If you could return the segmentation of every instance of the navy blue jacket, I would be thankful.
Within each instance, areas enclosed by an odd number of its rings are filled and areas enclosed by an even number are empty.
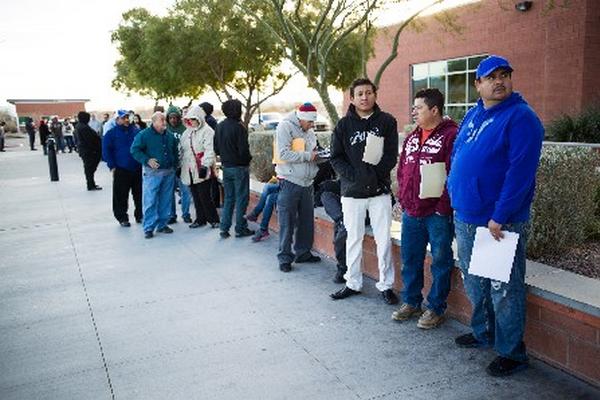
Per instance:
[[[109,169],[118,168],[133,171],[139,170],[142,166],[131,155],[130,149],[135,137],[139,131],[135,126],[131,125],[127,127],[123,125],[117,125],[104,133],[102,141],[102,159],[106,162]]]
[[[518,93],[513,92],[510,97],[495,106],[485,109],[481,99],[464,117],[454,146],[447,186],[451,200],[451,204],[456,213],[456,218],[462,222],[486,226],[490,218],[500,224],[524,222],[530,218],[530,207],[534,196],[536,171],[539,161],[544,133],[544,129],[536,114]]]

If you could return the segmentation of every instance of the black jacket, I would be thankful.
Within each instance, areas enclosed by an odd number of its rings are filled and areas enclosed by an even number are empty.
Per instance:
[[[97,132],[94,131],[89,125],[85,123],[79,122],[76,126],[75,130],[75,134],[78,140],[78,152],[81,158],[96,158],[100,159],[102,154],[101,140]]]
[[[354,105],[350,105],[346,116],[339,120],[332,135],[331,152],[331,164],[340,178],[342,196],[354,198],[368,198],[391,192],[391,181],[390,174],[397,162],[398,154],[398,140],[397,123],[394,117],[384,112],[376,105],[373,114],[367,119],[363,119],[356,113]],[[362,161],[368,133],[384,138],[383,156],[377,165],[368,164]]]
[[[232,118],[227,118],[217,125],[215,136],[214,145],[216,154],[220,156],[221,162],[224,167],[228,167],[249,166],[250,162],[252,158],[250,154],[248,140],[248,134],[246,128],[242,125],[240,121]]]

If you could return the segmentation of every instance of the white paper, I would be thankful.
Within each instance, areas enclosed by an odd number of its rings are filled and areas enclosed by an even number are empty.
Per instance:
[[[520,234],[503,230],[504,238],[497,242],[491,235],[488,229],[484,227],[477,227],[469,270],[470,274],[507,283],[509,282],[513,263]]]
[[[436,163],[420,165],[420,173],[421,177],[419,197],[420,199],[433,198],[441,198],[446,180],[446,166],[444,162],[438,162]]]
[[[362,161],[373,165],[377,165],[380,161],[383,155],[384,138],[372,134],[368,134],[364,151]]]

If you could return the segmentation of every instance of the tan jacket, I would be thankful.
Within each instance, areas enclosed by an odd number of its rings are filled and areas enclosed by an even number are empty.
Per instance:
[[[202,120],[202,125],[197,128],[187,128],[181,136],[179,144],[179,148],[181,171],[181,179],[184,184],[188,185],[200,183],[207,179],[200,179],[195,157],[194,152],[197,154],[203,152],[202,165],[207,167],[212,170],[216,161],[213,145],[214,132],[212,128]]]

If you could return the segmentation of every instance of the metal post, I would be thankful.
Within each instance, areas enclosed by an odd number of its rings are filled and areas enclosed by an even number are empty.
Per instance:
[[[51,136],[47,139],[48,159],[50,176],[50,180],[54,182],[55,181],[59,181],[59,177],[57,161],[56,152],[56,145],[55,147],[56,142],[53,136]]]

